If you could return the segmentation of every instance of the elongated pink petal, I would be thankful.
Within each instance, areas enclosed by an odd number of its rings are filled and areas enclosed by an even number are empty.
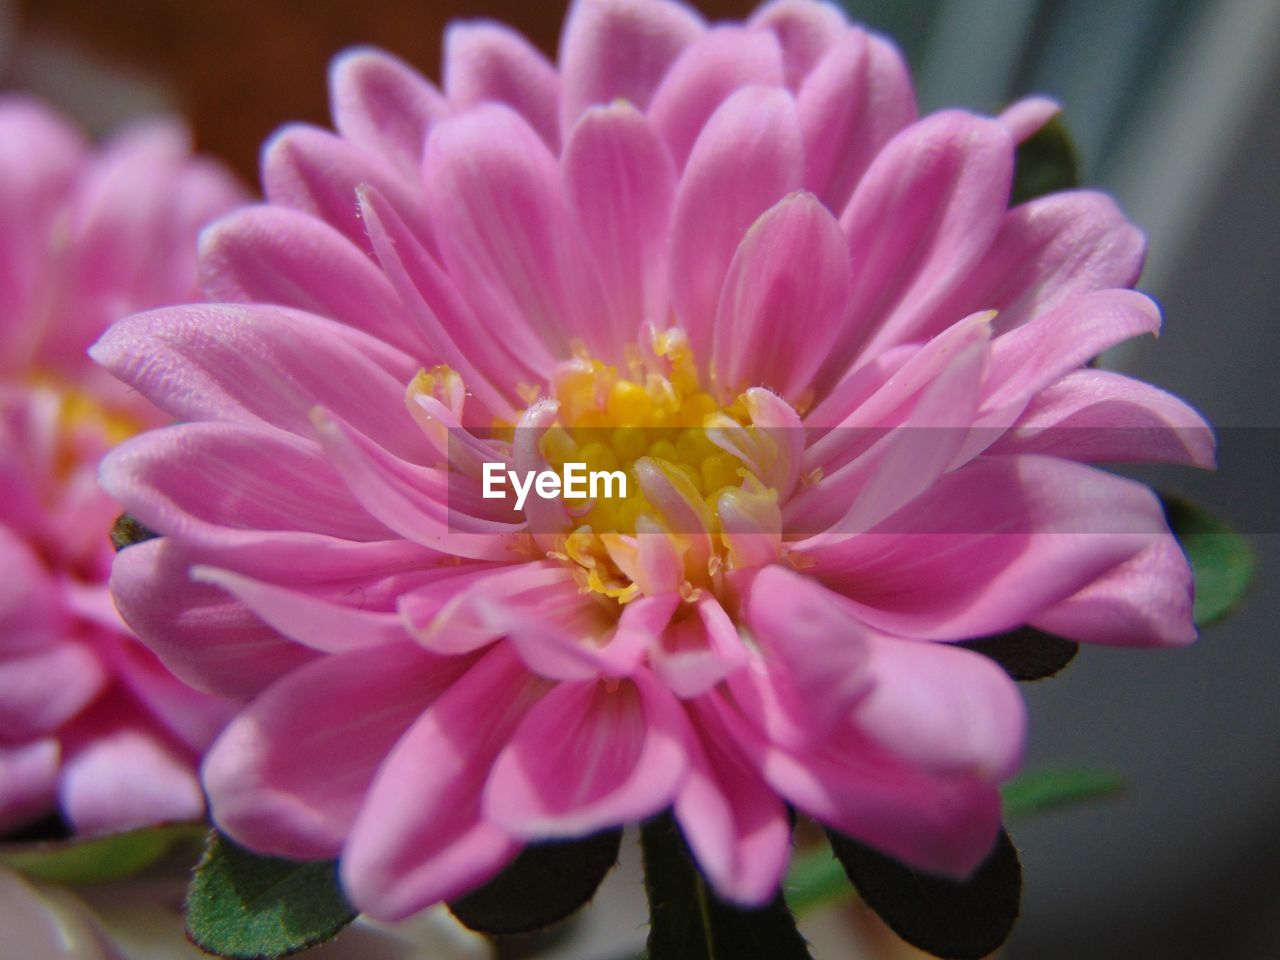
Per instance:
[[[794,403],[812,393],[812,379],[844,325],[851,280],[846,242],[834,217],[809,193],[791,195],[769,209],[750,227],[731,261],[721,294],[713,337],[713,367],[718,386],[729,397],[749,386],[762,384]]]
[[[154,727],[139,708],[118,694],[100,701],[68,727],[63,735],[65,758],[59,789],[60,808],[77,833],[84,835],[119,832],[158,823],[200,820],[205,811],[204,797],[193,768],[193,757]]]
[[[514,834],[528,839],[585,835],[610,826],[639,820],[668,806],[685,774],[688,722],[673,695],[644,671],[619,681],[561,682],[531,709],[496,762],[484,796],[485,816]]]
[[[1145,550],[1077,593],[1033,618],[1034,626],[1079,641],[1119,646],[1144,647],[1174,647],[1187,645],[1197,637],[1192,617],[1193,587],[1192,574],[1186,558],[1173,536],[1161,536]]]
[[[47,650],[0,658],[0,739],[9,742],[25,741],[52,733],[87,705],[108,683],[107,667],[90,648],[80,643],[68,641],[55,644]]]
[[[188,574],[191,561],[167,537],[133,545],[118,556],[112,570],[111,588],[121,614],[174,674],[197,689],[246,700],[283,675],[313,659],[314,654],[282,637],[221,589],[192,582]]]
[[[1147,487],[1088,467],[1051,458],[1024,456],[978,460],[939,479],[930,490],[869,533],[850,537],[841,543],[807,549],[803,542],[794,548],[815,559],[814,575],[854,601],[853,614],[874,627],[900,635],[942,639],[960,639],[1013,629],[1052,604],[1059,602],[1146,548],[1167,529],[1159,502]]]
[[[1005,210],[1012,176],[1013,143],[1006,129],[997,122],[959,111],[947,111],[929,116],[898,133],[880,152],[860,182],[840,219],[849,240],[856,282],[850,309],[863,326],[854,329],[833,355],[828,370],[840,375],[864,336],[871,335],[864,350],[870,355],[896,343],[925,338],[920,329],[952,286],[963,280],[994,238]]]
[[[252,537],[260,530],[296,531],[370,541],[389,538],[391,531],[371,517],[348,492],[342,480],[313,444],[274,429],[212,422],[197,422],[160,429],[140,436],[114,449],[102,463],[100,475],[104,487],[148,528],[181,535],[188,542],[203,541],[211,546],[228,545],[241,536]]]
[[[518,33],[497,22],[454,22],[445,30],[444,91],[456,109],[464,109],[488,102],[505,104],[517,111],[538,132],[553,151],[558,151],[560,140],[558,103],[560,83],[559,76],[543,54]]]
[[[805,187],[813,191],[831,210],[842,211],[869,165],[889,140],[918,117],[909,71],[899,51],[888,41],[855,27],[835,41],[813,68],[797,91],[797,104],[804,137],[806,162]]]
[[[465,894],[492,876],[518,852],[520,844],[482,814],[480,796],[492,764],[521,721],[543,693],[543,682],[535,680],[521,667],[512,652],[498,646],[452,684],[404,734],[382,764],[351,831],[341,861],[342,885],[358,908],[380,919],[399,919],[439,901]]]
[[[660,328],[667,323],[668,301],[669,236],[677,176],[668,152],[646,118],[627,103],[590,109],[571,130],[562,163],[570,201],[577,222],[599,272],[608,308],[611,335],[621,340],[634,340],[644,322]]]
[[[1145,238],[1107,195],[1090,191],[1070,191],[1037,198],[1007,211],[991,247],[940,307],[926,329],[953,322],[954,318],[979,310],[996,309],[995,329],[1000,332],[1011,330],[1092,291],[1133,286],[1140,274],[1145,254]]]
[[[0,526],[0,568],[6,572],[0,579],[0,653],[7,656],[46,649],[64,635],[67,628],[66,617],[58,600],[56,586],[40,559],[26,542],[5,526]]]
[[[279,681],[237,716],[209,752],[201,769],[216,824],[233,838],[258,852],[302,859],[328,858],[338,855],[378,769],[389,751],[420,714],[464,671],[469,660],[437,658],[408,643],[383,645],[374,656],[362,651],[323,657]],[[315,723],[318,713],[324,713],[324,723]]]
[[[196,690],[181,681],[163,665],[156,654],[133,637],[122,632],[113,654],[112,661],[118,683],[162,728],[183,746],[196,753],[204,752],[235,713],[236,706],[232,701]]]
[[[570,341],[578,337],[599,355],[620,358],[621,343],[607,341],[597,321],[600,312],[598,279],[583,268],[587,256],[573,223],[557,160],[526,122],[508,108],[487,104],[437,126],[429,139],[424,185],[444,263],[464,296],[493,335],[502,337],[546,378],[554,360],[568,357]]]
[[[324,597],[300,590],[283,587],[212,567],[196,566],[191,569],[191,578],[196,582],[219,586],[238,599],[266,623],[296,642],[319,651],[336,652],[408,641],[408,635],[397,613],[392,610],[368,610],[356,605],[366,600],[367,592],[358,585],[343,584],[333,591],[336,597]]]
[[[635,0],[577,0],[571,7],[562,36],[559,58],[562,77],[561,126],[566,136],[587,108],[624,99],[642,111],[647,108],[654,90],[676,57],[704,31],[703,21],[693,9],[675,1],[639,2]]]
[[[1158,306],[1147,296],[1133,290],[1105,290],[1072,299],[1059,308],[1040,315],[1031,322],[996,338],[993,345],[992,362],[983,403],[985,410],[1007,408],[1019,412],[1033,395],[1116,344],[1146,333],[1158,333],[1161,320]]]
[[[203,289],[209,300],[284,305],[332,319],[370,334],[409,353],[421,353],[422,343],[404,319],[404,310],[387,278],[379,272],[366,254],[330,225],[308,214],[282,207],[264,205],[245,208],[211,225],[201,236],[200,246]]]
[[[697,600],[692,611],[684,609],[662,629],[654,634],[649,645],[649,664],[655,676],[678,697],[685,699],[700,696],[716,686],[740,668],[748,659],[747,650],[734,623],[717,600],[708,596]]]
[[[998,119],[1008,128],[1015,139],[1020,143],[1028,139],[1056,115],[1061,112],[1061,106],[1056,100],[1042,96],[1031,96],[1016,101],[999,114]]]
[[[427,245],[431,244],[426,208],[420,193],[409,180],[387,161],[323,130],[298,124],[284,127],[268,141],[263,150],[262,167],[263,190],[269,203],[313,214],[338,230],[362,251],[372,251],[358,212],[356,188],[368,184],[391,198],[418,238]]]
[[[855,708],[853,723],[877,745],[917,769],[940,775],[961,775],[996,783],[1012,775],[1020,764],[1025,736],[1026,720],[1022,699],[1013,681],[999,665],[983,655],[941,643],[872,636],[866,670],[871,682],[868,692]]]
[[[15,745],[0,744],[0,830],[8,831],[38,817],[55,806],[57,795],[57,781],[60,765],[60,748],[56,739],[46,738]]]
[[[842,11],[835,4],[808,2],[804,0],[772,0],[760,7],[748,21],[748,26],[755,29],[768,29],[776,35],[783,51],[786,83],[793,90],[799,89],[806,76],[827,50],[851,29]]]
[[[777,893],[791,850],[791,828],[785,807],[734,741],[715,712],[695,702],[689,705],[692,723],[699,736],[689,739],[689,772],[675,799],[674,812],[695,857],[721,898],[749,907],[766,903]]]
[[[339,55],[332,63],[329,74],[330,100],[335,126],[345,139],[374,152],[390,158],[406,176],[416,176],[420,168],[426,137],[432,125],[448,113],[448,104],[435,88],[411,67],[387,52],[372,48],[354,48]]]
[[[478,505],[477,494],[454,475],[435,467],[425,467],[401,460],[326,411],[316,413],[316,423],[328,461],[337,470],[360,505],[396,533],[431,550],[474,559],[514,559],[517,555],[516,536],[522,527],[471,513],[467,509]]]
[[[431,455],[408,414],[388,418],[388,412],[402,409],[405,386],[419,368],[409,357],[356,329],[304,313],[254,304],[177,307],[133,316],[112,327],[92,349],[93,358],[177,419],[190,420],[216,419],[260,426],[268,424],[311,439],[318,437],[310,414],[321,403],[400,456],[418,460]]]
[[[678,187],[672,233],[671,299],[678,321],[687,332],[695,358],[710,354],[714,319],[729,265],[745,230],[768,208],[801,185],[803,154],[796,109],[790,97],[781,90],[750,87],[736,93],[717,109],[700,134]]]
[[[765,31],[753,32],[734,26],[714,27],[684,50],[668,71],[656,91],[648,110],[649,117],[668,145],[678,168],[683,168],[704,127],[717,108],[738,90],[751,85],[770,87],[782,86],[784,79],[781,48],[773,34]]]
[[[988,449],[991,454],[1038,453],[1093,463],[1156,462],[1176,463],[1212,469],[1215,462],[1215,435],[1201,415],[1183,401],[1155,387],[1114,372],[1088,369],[1070,373],[1037,394],[1031,401],[1013,428]]]

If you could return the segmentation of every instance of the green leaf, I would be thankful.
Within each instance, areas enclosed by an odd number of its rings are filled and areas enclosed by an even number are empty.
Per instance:
[[[1162,499],[1167,519],[1191,565],[1195,581],[1194,618],[1197,625],[1203,627],[1222,620],[1240,603],[1253,579],[1255,560],[1249,544],[1225,524],[1202,509],[1182,499],[1164,494]]]
[[[1034,681],[1055,675],[1072,661],[1080,648],[1077,643],[1028,627],[1024,627],[1002,634],[963,642],[958,645],[982,654],[998,662],[1013,679],[1020,681]]]
[[[862,899],[905,941],[925,951],[948,960],[978,960],[993,952],[1006,940],[1020,911],[1021,869],[1017,854],[1006,832],[1001,834],[993,851],[967,880],[959,881],[922,873],[836,832],[828,831],[833,850]]]
[[[511,865],[485,886],[449,904],[449,908],[460,921],[473,930],[494,935],[525,933],[551,926],[572,914],[591,899],[607,873],[616,863],[622,834],[621,830],[610,830],[576,841],[540,843],[527,846]]]
[[[1015,170],[1010,202],[1011,206],[1054,192],[1075,188],[1080,185],[1079,164],[1076,150],[1069,132],[1059,116],[1055,116],[1029,138],[1017,147],[1015,158]]]
[[[110,533],[112,544],[117,552],[129,546],[155,538],[159,535],[144,526],[129,514],[121,514],[113,523]]]
[[[819,847],[807,850],[794,856],[785,881],[786,901],[797,916],[803,917],[829,903],[853,898],[855,894],[839,861],[835,859],[829,846],[824,844]]]
[[[647,892],[650,906],[649,960],[811,960],[809,952],[781,895],[763,909],[747,910],[720,901],[692,861],[678,827],[669,813],[643,823],[641,830]]]
[[[1001,792],[1005,818],[1011,819],[1049,811],[1093,800],[1112,797],[1124,790],[1124,781],[1118,775],[1106,772],[1083,770],[1051,770],[1040,772],[1023,774],[1003,786]]]
[[[355,919],[356,913],[339,890],[336,861],[301,862],[252,854],[215,832],[210,834],[205,851],[187,895],[187,931],[194,943],[209,953],[237,960],[260,960],[283,957],[328,940]]]
[[[127,877],[151,865],[182,840],[198,840],[206,830],[203,826],[190,824],[170,824],[88,839],[74,839],[0,845],[0,863],[35,879],[66,884],[98,883]]]

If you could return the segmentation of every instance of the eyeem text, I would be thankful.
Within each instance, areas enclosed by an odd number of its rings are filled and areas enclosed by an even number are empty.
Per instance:
[[[617,497],[625,499],[627,495],[627,475],[621,471],[588,471],[585,463],[565,462],[562,475],[552,470],[526,471],[522,477],[517,471],[505,469],[506,464],[486,461],[483,465],[483,482],[482,497],[488,499],[504,499],[507,495],[504,487],[509,481],[516,496],[515,508],[521,511],[531,490],[541,499],[551,499],[560,497],[601,499]]]

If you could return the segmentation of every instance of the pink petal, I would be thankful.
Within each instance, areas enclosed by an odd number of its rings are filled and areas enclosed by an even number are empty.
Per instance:
[[[697,12],[681,3],[665,1],[639,3],[634,0],[576,0],[569,12],[562,37],[559,60],[563,82],[561,105],[561,125],[566,134],[589,107],[626,100],[642,111],[647,108],[655,88],[679,53],[703,33],[704,25]]]
[[[60,747],[56,739],[42,739],[14,745],[0,744],[0,831],[7,831],[38,817],[55,806],[57,796],[57,782],[60,766]]]
[[[1094,469],[1054,458],[1026,456],[980,459],[939,479],[927,492],[873,530],[833,545],[808,547],[802,542],[793,548],[817,561],[812,574],[853,601],[850,610],[862,621],[893,634],[933,639],[961,639],[1003,631],[1021,625],[1137,554],[1167,529],[1159,502],[1147,487]]]
[[[533,839],[558,836],[580,836],[652,815],[669,805],[685,773],[688,722],[673,695],[648,674],[642,671],[627,679],[603,681],[561,682],[530,710],[497,760],[485,791],[485,816],[518,836]]]
[[[474,396],[471,409],[482,403],[483,409],[469,422],[488,427],[495,418],[510,423],[518,416],[512,402],[522,403],[513,387],[536,377],[525,361],[509,350],[502,339],[493,337],[478,320],[447,273],[415,237],[386,199],[370,188],[358,191],[361,209],[379,264],[399,295],[416,332],[429,347],[422,361],[440,360],[459,373]]]
[[[724,25],[714,27],[686,48],[672,65],[654,94],[647,114],[667,143],[678,168],[683,168],[704,127],[720,105],[741,88],[753,85],[776,87],[784,84],[781,48],[772,33],[749,31],[740,27]]]
[[[118,694],[99,702],[94,708],[79,717],[64,736],[65,761],[59,790],[61,810],[79,835],[119,832],[153,824],[203,819],[206,804],[189,755],[154,726],[141,710]]]
[[[239,714],[208,753],[201,771],[217,825],[239,842],[261,853],[304,859],[336,857],[352,827],[377,772],[394,745],[417,718],[467,668],[467,659],[438,659],[411,644],[383,644],[373,656],[361,650],[322,658],[284,677]],[[325,722],[314,722],[321,712]]]
[[[148,528],[181,536],[187,542],[226,547],[239,540],[256,538],[263,531],[293,531],[369,541],[389,538],[391,531],[372,518],[347,491],[340,477],[313,444],[274,429],[212,422],[198,422],[172,426],[140,435],[113,450],[102,462],[100,476],[104,487]]]
[[[458,897],[489,879],[517,853],[521,845],[481,813],[481,795],[493,762],[545,688],[522,668],[511,651],[499,645],[447,689],[404,734],[381,765],[348,838],[341,862],[342,885],[357,907],[379,919],[399,919],[439,901]]]
[[[325,652],[340,652],[406,641],[408,637],[396,611],[363,609],[368,593],[358,584],[341,584],[334,587],[330,596],[318,596],[311,592],[276,585],[213,567],[197,566],[190,571],[194,582],[217,585],[238,599],[262,620],[285,636],[306,647]]]
[[[361,250],[372,252],[360,215],[356,191],[362,185],[372,186],[389,198],[420,240],[429,246],[431,242],[426,210],[416,185],[381,157],[326,131],[298,124],[280,130],[264,145],[262,163],[263,190],[269,203],[306,212],[324,221],[342,233]]]
[[[992,241],[1005,210],[1012,176],[1013,144],[1008,132],[997,122],[959,111],[946,111],[932,115],[904,129],[885,146],[865,173],[840,219],[849,242],[856,284],[849,310],[861,322],[837,348],[828,367],[831,374],[841,375],[863,336],[872,335],[863,353],[870,356],[893,344],[924,338],[918,330],[950,288],[964,279]]]
[[[717,600],[707,595],[692,605],[681,608],[672,619],[652,635],[649,646],[649,661],[653,672],[672,693],[683,699],[699,696],[716,686],[740,668],[747,661],[747,650],[734,623]]]
[[[805,183],[831,210],[843,210],[867,168],[890,139],[917,118],[915,100],[909,71],[899,51],[889,41],[853,27],[832,45],[798,89],[797,106],[804,136],[806,160]]]
[[[545,377],[556,359],[567,358],[571,339],[578,337],[598,355],[620,358],[621,344],[607,341],[599,327],[599,292],[596,277],[582,268],[587,254],[573,225],[558,162],[537,135],[517,114],[502,106],[487,105],[440,124],[429,137],[425,175],[426,196],[442,250],[443,261],[462,294],[492,335],[502,338]]]
[[[1119,646],[1148,647],[1174,647],[1187,645],[1196,638],[1196,630],[1192,617],[1193,587],[1192,574],[1184,554],[1173,536],[1161,536],[1145,550],[1080,591],[1034,618],[1033,625],[1073,640]]]
[[[131,635],[121,635],[111,660],[118,682],[141,707],[170,734],[184,746],[195,752],[204,752],[234,713],[235,707],[231,701],[205,694],[180,681],[167,669],[153,652]]]
[[[511,560],[519,556],[517,537],[523,525],[505,522],[469,512],[470,508],[479,509],[478,494],[457,475],[434,467],[425,467],[397,458],[347,424],[323,410],[316,413],[316,423],[328,462],[337,470],[355,498],[368,514],[387,524],[389,530],[433,551],[474,559]]]
[[[982,259],[937,310],[932,325],[951,323],[954,317],[985,309],[998,310],[995,328],[1002,333],[1025,324],[1033,318],[1062,306],[1075,297],[1097,290],[1131,287],[1140,275],[1145,253],[1145,240],[1141,232],[1128,221],[1109,195],[1088,191],[1071,191],[1038,198],[1013,208],[1004,215],[1000,230]]]
[[[118,555],[112,569],[111,589],[122,615],[172,672],[197,689],[242,699],[253,696],[278,678],[310,660],[314,655],[280,636],[221,589],[191,582],[188,576],[190,561],[166,537],[132,546]]]
[[[812,393],[812,380],[844,324],[851,280],[847,246],[837,221],[811,194],[795,193],[769,209],[750,227],[733,257],[722,289],[713,337],[713,362],[718,385],[725,396],[734,396],[749,386],[763,384],[794,403]]]
[[[590,109],[571,130],[563,159],[564,175],[576,220],[597,267],[609,308],[607,316],[614,339],[634,340],[645,321],[660,329],[667,321],[669,234],[677,179],[670,155],[644,116],[627,104],[620,104]]]
[[[776,895],[791,851],[791,828],[786,809],[738,746],[716,712],[695,702],[689,705],[692,724],[698,735],[688,740],[689,772],[674,802],[674,811],[695,858],[721,898],[748,907],[763,905]]]
[[[4,570],[4,576],[0,578],[0,653],[6,656],[45,649],[63,637],[67,628],[66,617],[58,598],[54,580],[49,576],[44,563],[27,543],[4,525],[0,527],[0,569]]]
[[[426,138],[431,126],[448,113],[448,105],[439,92],[415,70],[391,54],[372,48],[354,48],[341,54],[332,61],[329,76],[331,109],[336,128],[345,139],[376,154],[390,158],[405,175],[416,177],[419,170]]]
[[[444,58],[444,89],[453,107],[464,109],[488,102],[506,104],[515,110],[538,132],[553,151],[559,151],[559,76],[544,55],[518,33],[500,24],[489,22],[455,22],[446,28]]]
[[[1212,469],[1215,462],[1215,442],[1212,429],[1197,411],[1179,399],[1159,389],[1120,374],[1101,370],[1086,369],[1067,374],[1033,398],[1015,425],[988,449],[991,454],[1041,453],[1091,463],[1152,462],[1176,463]]]
[[[410,417],[402,412],[405,387],[419,368],[408,356],[357,330],[307,313],[254,304],[175,307],[131,317],[109,329],[92,349],[91,356],[172,416],[182,420],[221,420],[260,426],[268,424],[309,439],[318,437],[310,416],[315,407],[322,404],[401,456],[418,459],[431,455]]]
[[[680,324],[688,333],[695,358],[709,356],[716,310],[730,263],[744,232],[762,213],[787,194],[799,188],[802,175],[803,151],[794,103],[784,91],[752,87],[737,92],[716,110],[698,139],[678,187],[672,237],[671,300]]]
[[[1060,104],[1051,98],[1040,96],[1032,96],[1018,100],[999,114],[998,120],[1008,128],[1015,140],[1020,143],[1028,139],[1062,110]]]
[[[945,644],[871,636],[866,670],[872,686],[854,710],[854,725],[879,746],[916,769],[943,776],[956,775],[997,782],[1011,776],[1021,763],[1026,724],[1024,704],[1015,684],[1001,667],[985,656]]]
[[[772,0],[760,7],[747,22],[754,29],[769,29],[776,35],[783,51],[786,83],[793,90],[799,89],[806,76],[827,50],[850,30],[849,25],[842,11],[833,4],[808,2],[808,0]]]
[[[997,338],[993,343],[992,359],[983,406],[989,410],[1007,408],[1019,412],[1033,395],[1116,344],[1145,333],[1158,333],[1161,320],[1158,306],[1145,295],[1133,290],[1104,290],[1074,298],[1058,308],[1039,315],[1032,321]]]
[[[200,246],[204,293],[209,300],[282,305],[333,319],[372,335],[409,353],[421,352],[422,343],[405,319],[403,308],[388,280],[361,250],[331,226],[310,215],[284,207],[263,205],[245,208],[215,223],[202,234]]]
[[[55,731],[94,699],[109,681],[107,669],[98,656],[86,645],[68,640],[54,645],[45,650],[0,658],[0,740],[11,742],[29,740]]]

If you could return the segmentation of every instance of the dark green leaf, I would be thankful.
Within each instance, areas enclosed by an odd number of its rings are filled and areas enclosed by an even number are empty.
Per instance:
[[[802,917],[826,904],[854,897],[854,892],[850,885],[842,865],[834,857],[828,845],[824,844],[819,847],[795,854],[792,859],[785,883],[786,902],[796,915]]]
[[[593,896],[606,874],[616,863],[621,837],[621,830],[609,830],[580,840],[534,844],[526,847],[513,863],[488,884],[449,905],[456,917],[470,929],[489,934],[508,934],[525,933],[547,927],[564,919],[587,903]]]
[[[1194,617],[1197,626],[1206,626],[1225,618],[1242,600],[1254,576],[1254,558],[1248,543],[1225,524],[1202,509],[1180,498],[1166,495],[1162,499],[1167,519],[1192,567],[1195,584]]]
[[[1065,124],[1057,115],[1018,147],[1015,156],[1015,171],[1010,204],[1016,205],[1049,193],[1075,188],[1080,185],[1079,166],[1076,150]]]
[[[256,855],[243,849],[215,832],[211,834],[187,896],[187,929],[191,938],[200,948],[220,956],[242,960],[283,957],[328,940],[357,916],[340,891],[335,861],[302,862]]]
[[[1124,791],[1124,781],[1118,775],[1099,771],[1077,770],[1052,770],[1040,772],[1024,774],[1004,785],[1001,790],[1004,814],[1007,819],[1044,812],[1092,800],[1110,797]]]
[[[110,533],[112,544],[117,552],[129,546],[152,539],[157,538],[157,534],[145,527],[129,514],[121,514],[113,523]]]
[[[958,645],[982,654],[996,661],[1017,681],[1034,681],[1055,675],[1071,662],[1079,650],[1077,643],[1028,627],[1024,627],[1002,634],[963,642]]]
[[[199,839],[205,828],[190,824],[171,824],[88,839],[74,839],[0,845],[0,863],[36,879],[68,884],[98,883],[129,876],[151,865],[183,839]]]
[[[642,824],[642,840],[651,925],[648,940],[648,960],[810,960],[809,952],[781,895],[764,908],[749,911],[720,901],[692,862],[679,828],[669,813]]]
[[[927,952],[949,960],[977,960],[995,951],[1007,938],[1020,911],[1021,869],[1015,848],[1006,833],[1002,833],[992,853],[965,882],[922,873],[833,831],[828,831],[833,850],[860,896],[902,939]]]

